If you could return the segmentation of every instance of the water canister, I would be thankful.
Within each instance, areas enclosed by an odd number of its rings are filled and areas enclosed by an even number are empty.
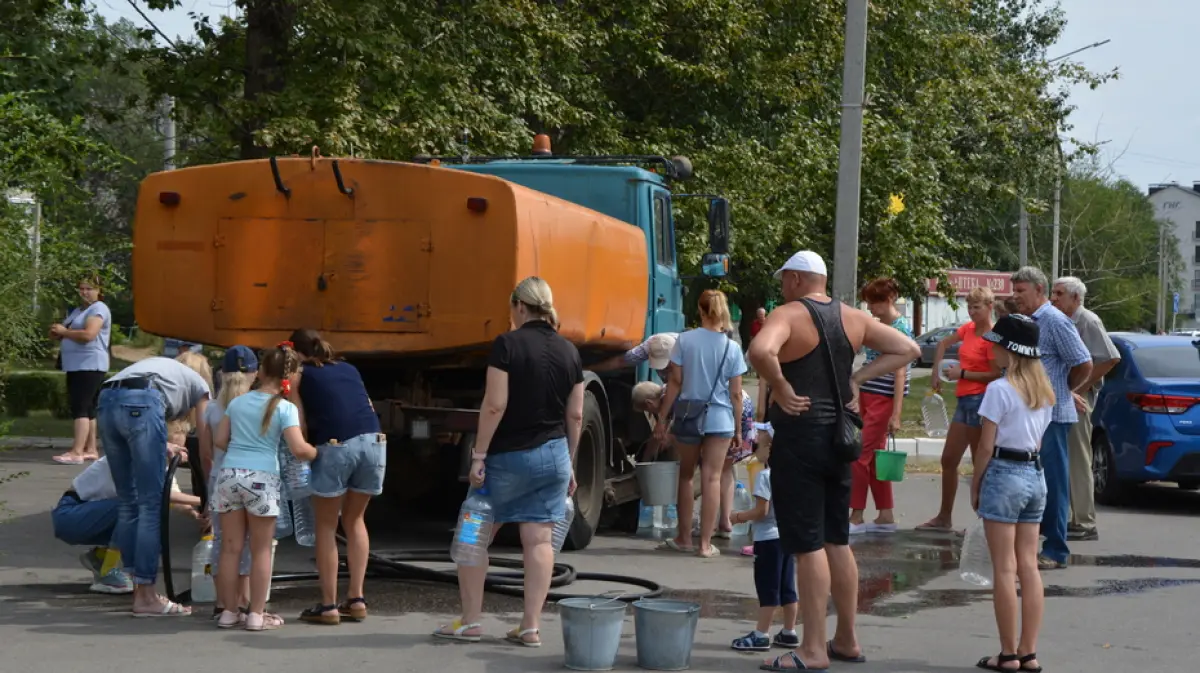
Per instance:
[[[960,556],[960,576],[967,583],[981,587],[990,587],[993,583],[993,568],[986,539],[983,519],[978,519],[966,531]]]
[[[274,538],[277,540],[286,538],[292,536],[294,532],[294,528],[292,508],[289,500],[280,498],[280,512],[276,519],[276,527]]]
[[[488,555],[487,550],[491,540],[493,525],[493,515],[485,487],[471,490],[461,508],[451,548],[451,556],[455,563],[465,566],[478,566],[487,564]]]
[[[565,502],[566,513],[565,518],[556,522],[552,532],[552,543],[555,554],[559,553],[562,549],[574,519],[575,515],[575,508],[573,497],[567,496]]]
[[[206,535],[198,542],[193,551],[191,578],[191,598],[194,603],[210,603],[215,602],[216,592],[212,574],[212,567],[210,563],[214,538],[210,535]]]
[[[281,440],[278,449],[278,453],[283,493],[283,497],[288,500],[298,500],[312,494],[310,485],[311,479],[311,464],[307,461],[297,459],[285,442]]]
[[[676,530],[678,525],[678,515],[677,506],[673,504],[665,507],[662,523],[661,527],[665,530]]]
[[[292,502],[292,506],[294,526],[294,535],[297,543],[302,546],[309,547],[315,547],[315,514],[310,497],[306,497]]]
[[[949,427],[949,420],[945,403],[941,396],[929,389],[922,402],[922,413],[925,432],[931,438],[946,437]]]
[[[736,484],[733,505],[734,511],[747,511],[754,508],[754,499],[741,481]],[[732,532],[734,536],[749,536],[751,524],[748,522],[734,524]]]

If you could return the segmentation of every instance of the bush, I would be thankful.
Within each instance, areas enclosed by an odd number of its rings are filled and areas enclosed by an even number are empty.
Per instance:
[[[10,417],[25,417],[33,410],[50,410],[56,418],[69,418],[70,414],[65,375],[60,372],[23,372],[7,374],[3,384],[5,414]]]

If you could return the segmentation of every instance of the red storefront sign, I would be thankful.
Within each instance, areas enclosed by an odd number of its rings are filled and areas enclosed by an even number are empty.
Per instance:
[[[949,270],[947,273],[951,284],[955,289],[955,296],[963,297],[976,287],[985,287],[991,289],[994,295],[1001,297],[1010,296],[1012,292],[1011,274],[1003,272],[991,271]],[[939,296],[936,279],[928,279],[928,292],[930,296]]]

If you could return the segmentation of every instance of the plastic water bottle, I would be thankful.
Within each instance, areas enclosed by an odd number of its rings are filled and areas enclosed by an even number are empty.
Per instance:
[[[289,500],[299,500],[310,495],[311,467],[309,461],[303,461],[296,458],[285,442],[281,441],[278,449],[284,497]]]
[[[734,511],[746,511],[754,508],[754,504],[753,498],[745,487],[743,483],[739,481],[736,485],[733,503],[733,507]],[[732,533],[735,536],[747,536],[750,532],[750,522],[743,522],[734,525]]]
[[[556,554],[562,550],[567,536],[569,532],[575,516],[575,505],[571,496],[566,496],[566,513],[565,518],[556,522],[552,534],[552,541],[553,549]]]
[[[926,434],[932,438],[946,437],[948,431],[949,423],[946,406],[942,397],[928,390],[922,403],[922,415]]]
[[[491,540],[494,520],[492,509],[488,500],[486,486],[472,491],[462,505],[451,548],[451,558],[457,564],[467,566],[479,566],[487,564],[487,551]]]
[[[652,529],[654,526],[654,517],[655,509],[641,501],[639,508],[639,512],[638,527],[639,531]]]
[[[276,519],[276,526],[274,538],[277,540],[286,538],[292,536],[294,531],[292,508],[288,499],[281,499],[280,504],[280,512]]]
[[[307,497],[299,500],[293,501],[292,506],[294,525],[294,535],[297,543],[302,546],[309,547],[315,546],[315,515],[310,498]]]
[[[960,575],[963,581],[979,587],[991,587],[993,583],[993,569],[984,529],[984,522],[981,518],[967,529],[960,555]]]
[[[663,520],[663,529],[668,530],[675,530],[678,526],[678,514],[677,507],[674,503],[665,508]]]
[[[202,538],[194,548],[191,576],[191,598],[194,603],[211,603],[215,601],[216,592],[212,574],[212,567],[210,563],[213,545],[213,538],[210,534]]]

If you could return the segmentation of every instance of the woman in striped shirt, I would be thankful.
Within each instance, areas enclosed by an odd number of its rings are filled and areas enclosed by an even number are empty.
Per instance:
[[[894,502],[891,482],[879,480],[876,475],[875,451],[887,448],[888,437],[900,429],[903,398],[909,392],[908,373],[911,364],[904,368],[868,381],[860,387],[859,408],[863,419],[862,436],[863,451],[859,459],[852,464],[850,533],[893,533],[897,528],[893,514]],[[889,325],[908,336],[912,336],[908,321],[898,310],[895,305],[899,295],[899,286],[893,278],[880,278],[872,281],[863,288],[861,295],[871,314],[879,321]],[[879,515],[870,525],[864,520],[868,491],[872,496]],[[871,362],[880,354],[872,349],[866,348],[866,364]]]

